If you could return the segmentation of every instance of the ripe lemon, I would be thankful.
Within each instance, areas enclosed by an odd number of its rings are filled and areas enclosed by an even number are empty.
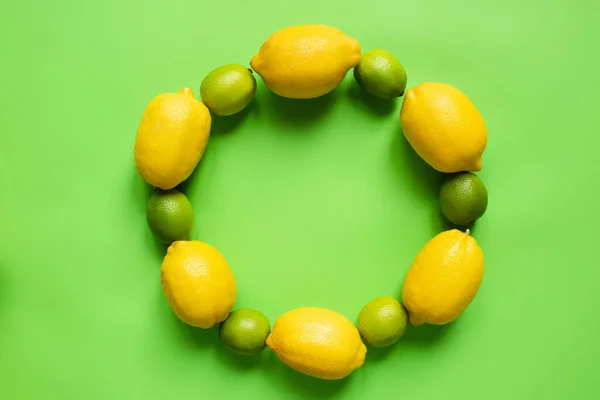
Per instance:
[[[345,76],[348,70],[357,65],[360,59],[360,46],[356,40],[343,34],[341,30],[330,26],[315,24],[317,25],[302,25],[287,27],[276,32],[267,39],[261,47],[259,51],[251,60],[251,66],[262,78],[269,89],[280,96],[291,98],[299,98],[303,99],[319,97],[335,89]]]
[[[406,93],[400,115],[402,129],[406,138],[418,155],[422,158],[431,166],[440,172],[451,173],[463,171],[479,171],[482,167],[481,157],[487,144],[487,133],[484,121],[480,113],[466,95],[456,88],[443,83],[428,83],[421,84]]]
[[[236,296],[236,283],[231,270],[224,257],[217,249],[210,245],[199,241],[176,241],[169,247],[161,268],[161,278],[162,288],[169,305],[178,318],[190,325],[202,328],[210,328],[226,319],[235,302]]]
[[[153,186],[166,190],[171,189],[189,177],[203,155],[210,134],[211,118],[208,109],[200,101],[196,100],[190,88],[185,88],[177,93],[166,93],[156,96],[146,107],[137,131],[134,150],[134,159],[136,168],[141,177]]]
[[[391,296],[381,296],[372,300],[363,307],[358,317],[357,323],[357,327],[362,337],[367,344],[376,347],[385,347],[395,343],[404,335],[408,322],[408,317],[406,311],[400,302]]]
[[[268,337],[266,343],[269,348],[273,350],[284,364],[304,374],[318,378],[330,380],[342,379],[358,368],[363,365],[366,353],[366,347],[362,342],[357,328],[347,319],[340,314],[330,310],[322,308],[307,307],[289,311],[278,318],[274,325],[272,333]]]
[[[409,322],[416,326],[426,323],[437,325],[442,325],[450,322],[457,318],[473,300],[482,282],[484,271],[484,260],[482,251],[473,237],[466,233],[455,229],[441,232],[425,244],[414,260],[407,274],[402,290],[403,303],[409,313]]]

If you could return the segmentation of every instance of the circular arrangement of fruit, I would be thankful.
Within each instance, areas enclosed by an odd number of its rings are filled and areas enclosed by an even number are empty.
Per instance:
[[[451,229],[440,233],[428,241],[413,261],[402,288],[402,302],[390,296],[376,297],[362,308],[355,324],[339,313],[323,308],[309,307],[292,310],[279,317],[271,329],[268,319],[258,310],[243,308],[232,311],[236,297],[236,284],[233,274],[224,257],[215,247],[202,242],[189,240],[193,225],[193,209],[185,195],[173,188],[188,178],[202,157],[210,135],[211,112],[222,117],[242,111],[252,100],[257,89],[253,71],[261,76],[268,88],[279,96],[300,99],[320,97],[335,89],[352,67],[359,87],[374,96],[391,100],[404,95],[407,79],[403,65],[386,50],[375,49],[361,55],[360,45],[338,29],[324,25],[300,25],[281,29],[268,38],[250,62],[251,70],[239,64],[224,65],[210,72],[200,85],[201,103],[190,88],[158,95],[147,105],[137,132],[134,151],[135,165],[140,176],[157,190],[148,202],[147,221],[152,232],[160,240],[170,245],[161,267],[161,284],[168,304],[179,319],[192,326],[207,329],[219,324],[219,338],[225,346],[235,352],[251,355],[261,352],[267,346],[274,351],[282,362],[299,372],[322,379],[342,379],[364,364],[367,349],[363,342],[378,347],[392,345],[401,338],[409,322],[415,326],[425,323],[441,325],[455,320],[472,301],[481,284],[484,270],[483,252],[468,230]],[[423,83],[406,92],[400,114],[402,131],[413,149],[433,168],[448,175],[440,190],[440,206],[445,217],[454,224],[467,227],[484,214],[488,200],[486,187],[473,172],[481,170],[481,157],[487,143],[486,126],[478,110],[461,91],[444,83]]]

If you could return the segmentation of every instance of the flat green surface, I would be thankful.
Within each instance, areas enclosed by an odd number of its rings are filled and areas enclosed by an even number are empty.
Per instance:
[[[598,1],[505,0],[493,6],[479,0],[369,1],[356,6],[337,0],[207,2],[195,0],[25,1],[4,3],[0,14],[0,103],[0,398],[5,399],[397,399],[584,399],[597,397],[600,321],[598,246],[599,138],[597,47],[600,37]],[[204,74],[223,63],[247,63],[269,34],[286,25],[319,22],[339,27],[362,44],[364,51],[380,46],[394,53],[406,67],[410,88],[423,81],[445,81],[463,90],[482,112],[490,133],[481,176],[490,191],[489,209],[473,232],[486,256],[485,280],[474,302],[460,319],[445,328],[413,327],[391,351],[369,350],[365,366],[341,382],[319,381],[286,369],[269,350],[256,359],[232,355],[219,344],[216,330],[202,331],[185,327],[171,314],[160,289],[159,270],[163,250],[155,245],[145,221],[145,204],[151,190],[136,174],[133,163],[133,140],[143,109],[154,95],[190,86],[197,92]],[[272,96],[259,78],[258,96],[243,116],[214,120],[213,134],[201,165],[184,189],[194,205],[197,223],[192,237],[217,246],[230,262],[239,286],[237,306],[261,309],[272,320],[289,309],[308,305],[332,308],[354,320],[362,306],[373,297],[398,293],[413,257],[426,241],[445,227],[436,202],[440,176],[423,163],[401,137],[398,119],[400,103],[376,103],[359,94],[350,75],[332,95],[312,101],[289,101]]]

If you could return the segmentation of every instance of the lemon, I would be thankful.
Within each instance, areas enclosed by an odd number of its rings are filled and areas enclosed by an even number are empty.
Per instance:
[[[281,361],[292,369],[313,377],[330,380],[342,379],[363,365],[366,353],[366,347],[362,342],[357,328],[347,319],[340,314],[325,308],[307,307],[293,310],[281,315],[275,322],[272,333],[268,337],[266,343],[269,348],[273,350]]]
[[[204,79],[201,84],[200,91],[201,97],[205,105],[215,114],[221,116],[229,116],[241,111],[253,100],[256,90],[256,81],[251,71],[243,66],[238,64],[228,64],[217,68],[209,73]]]
[[[265,341],[270,332],[270,325],[266,316],[261,312],[257,310],[246,308],[241,308],[231,312],[225,321],[219,326],[219,337],[222,343],[229,349],[239,354],[250,355],[256,354],[262,351],[266,346]]]
[[[201,328],[210,328],[226,319],[235,302],[236,296],[236,283],[231,270],[224,257],[217,249],[210,245],[199,241],[176,241],[168,249],[161,266],[161,281],[164,294],[170,307],[180,320],[190,325]]]
[[[487,208],[488,202],[488,195],[487,190],[481,179],[476,174],[469,172],[464,172],[450,175],[444,182],[441,187],[439,198],[442,212],[449,221],[457,225],[470,225],[484,214]]]
[[[211,120],[209,111],[200,101],[196,100],[190,88],[185,88],[177,93],[167,93],[161,94],[152,99],[145,109],[137,131],[134,149],[134,159],[136,168],[141,177],[153,186],[166,190],[171,189],[189,177],[203,155],[210,134]]]
[[[327,94],[337,87],[346,75],[347,71],[357,65],[360,59],[360,46],[356,40],[343,34],[340,29],[320,24],[302,25],[286,27],[274,33],[264,42],[259,51],[251,60],[251,66],[262,78],[269,89],[280,96],[291,98],[314,98]]]
[[[443,83],[428,83],[421,84],[406,93],[400,115],[402,129],[406,138],[418,155],[422,158],[431,166],[440,172],[451,173],[465,171],[479,171],[482,167],[481,158],[487,144],[487,133],[484,121],[480,113],[466,95],[456,88]]]
[[[364,306],[359,315],[357,322],[357,327],[363,339],[370,345],[376,347],[383,347],[391,345],[397,342],[403,335],[406,329],[408,322],[408,317],[406,311],[400,302],[391,296],[381,296],[372,300]]]
[[[359,86],[372,95],[385,99],[392,99],[403,95],[407,84],[407,76],[403,65],[390,52],[380,49],[374,49],[362,55],[359,63],[354,69],[354,76]]]
[[[192,205],[184,194],[174,189],[167,191],[160,191],[152,195],[148,203],[146,214],[148,224],[153,234],[161,241],[169,244],[177,240],[187,240],[191,234],[194,223],[194,218]]]
[[[416,326],[426,323],[437,325],[443,325],[456,319],[473,300],[482,282],[484,271],[484,259],[483,254],[475,239],[469,235],[469,230],[465,233],[458,230],[452,229],[439,234],[427,242],[415,258],[407,274],[402,290],[403,303],[409,313],[409,322]]]

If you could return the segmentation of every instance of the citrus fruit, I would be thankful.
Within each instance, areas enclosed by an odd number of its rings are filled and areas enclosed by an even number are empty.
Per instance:
[[[483,254],[475,239],[467,232],[452,229],[441,233],[429,240],[416,256],[407,274],[402,290],[403,303],[408,311],[410,323],[416,326],[426,323],[437,325],[442,325],[450,322],[457,318],[473,300],[482,282],[484,271],[484,261]]]
[[[236,296],[236,283],[231,270],[224,257],[217,249],[210,245],[199,241],[176,241],[168,249],[161,266],[161,283],[164,294],[170,307],[179,319],[190,325],[201,328],[210,328],[226,319],[235,302]]]
[[[408,323],[408,317],[406,311],[400,302],[391,296],[382,296],[374,299],[365,305],[358,316],[357,327],[362,337],[368,345],[376,347],[384,347],[395,343],[401,338],[405,331]]]
[[[174,189],[167,191],[160,191],[152,195],[148,203],[146,214],[147,221],[151,231],[161,242],[168,243],[179,240],[184,240],[188,239],[192,231],[194,223],[194,217],[192,207],[186,196],[182,193]]]
[[[203,80],[200,87],[200,94],[203,101],[210,111],[219,116],[227,116],[232,115],[244,109],[252,100],[256,92],[256,81],[251,71],[242,65],[236,64],[228,64],[219,67],[210,72]]]
[[[266,343],[269,348],[273,350],[281,361],[291,368],[307,375],[318,378],[332,380],[341,379],[347,376],[353,371],[363,365],[366,353],[366,347],[362,342],[357,328],[347,319],[339,313],[323,308],[308,307],[292,310],[280,316],[274,324],[272,333],[268,337]]]
[[[231,350],[238,353],[250,355],[260,353],[265,347],[265,341],[270,332],[270,325],[268,320],[264,314],[257,310],[246,308],[241,308],[231,312],[225,321],[220,324],[219,331],[219,338],[224,345]]]
[[[467,225],[471,224],[485,213],[488,203],[488,195],[487,190],[481,179],[476,174],[469,172],[464,172],[451,175],[444,181],[441,187],[439,200],[442,212],[449,221],[457,225]]]
[[[407,140],[419,156],[435,169],[441,172],[450,173],[465,171],[479,171],[482,167],[481,158],[487,144],[487,133],[484,121],[480,113],[467,96],[459,90],[447,84],[426,82],[406,92],[401,110],[400,117],[402,129]]]
[[[315,98],[326,94],[335,89],[345,76],[348,70],[356,66],[360,59],[360,46],[356,40],[345,35],[337,28],[319,24],[291,26],[281,29],[270,36],[264,43],[256,55],[252,58],[251,63],[252,69],[260,75],[269,89],[280,96],[291,98]]]
[[[354,76],[360,87],[372,95],[385,99],[392,99],[403,95],[406,87],[407,77],[405,70],[401,63],[388,51],[380,49],[374,49],[362,55],[358,64],[354,69]]]
[[[134,159],[136,168],[141,177],[153,186],[166,190],[171,189],[189,177],[203,155],[210,134],[211,120],[210,113],[204,104],[194,98],[191,88],[185,88],[177,93],[167,93],[161,94],[152,99],[145,109],[137,131],[134,149]]]

